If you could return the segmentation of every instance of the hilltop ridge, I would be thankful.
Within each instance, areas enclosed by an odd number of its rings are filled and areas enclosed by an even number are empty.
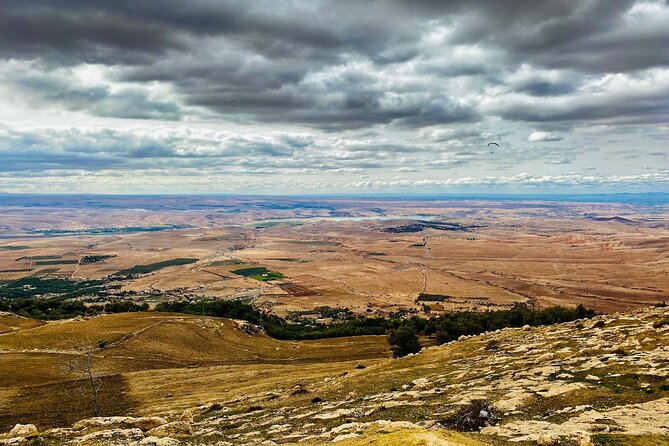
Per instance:
[[[402,444],[467,445],[541,444],[546,445],[669,444],[669,309],[650,308],[551,326],[500,330],[424,349],[421,353],[400,359],[376,360],[363,365],[333,365],[328,372],[304,366],[298,370],[281,365],[253,375],[266,383],[246,381],[224,392],[220,386],[208,388],[207,378],[215,375],[216,370],[150,370],[129,374],[130,382],[141,374],[143,387],[173,386],[175,394],[179,383],[191,385],[209,398],[191,406],[147,401],[132,413],[136,418],[109,420],[92,419],[75,424],[74,428],[47,430],[40,434],[48,444],[187,445],[273,444],[296,443],[312,445],[336,442],[342,445]],[[151,430],[138,427],[146,416],[161,416],[160,425]],[[476,419],[472,426],[460,422],[469,410]],[[152,398],[151,391],[135,392],[135,398]],[[285,381],[273,381],[278,372]],[[195,402],[195,397],[181,403]]]

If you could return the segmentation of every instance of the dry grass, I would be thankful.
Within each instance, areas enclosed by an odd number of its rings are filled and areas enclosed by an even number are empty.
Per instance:
[[[0,313],[0,334],[6,333],[15,332],[32,328],[37,327],[43,324],[42,322],[37,320],[20,317],[12,314],[6,314]]]
[[[25,419],[32,410],[37,416],[34,422],[44,425],[63,424],[72,417],[80,417],[86,406],[84,397],[72,410],[75,415],[64,417],[45,416],[61,404],[59,396],[64,390],[77,385],[71,382],[78,378],[67,371],[67,361],[87,350],[96,349],[100,340],[108,341],[105,349],[95,351],[94,367],[108,389],[121,386],[106,406],[109,413],[124,413],[129,410],[149,413],[166,411],[224,399],[247,392],[289,385],[298,379],[321,378],[339,370],[352,370],[361,361],[371,364],[389,356],[385,337],[377,336],[296,342],[279,341],[260,334],[249,335],[234,321],[224,319],[159,313],[124,313],[79,320],[53,322],[26,330],[0,335],[0,400],[0,406],[4,407],[0,421],[9,423]]]

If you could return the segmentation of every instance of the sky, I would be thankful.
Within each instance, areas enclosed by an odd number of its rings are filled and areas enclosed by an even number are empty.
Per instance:
[[[0,193],[232,193],[295,194],[326,193],[571,193],[669,191],[669,3],[665,0],[416,0],[410,1],[290,0],[1,0],[0,5]]]

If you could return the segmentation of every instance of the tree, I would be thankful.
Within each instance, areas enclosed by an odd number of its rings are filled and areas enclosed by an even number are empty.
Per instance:
[[[82,382],[82,394],[86,395],[90,400],[93,410],[94,416],[99,416],[101,411],[99,394],[99,390],[102,384],[102,380],[98,374],[94,369],[93,364],[95,357],[93,351],[88,351],[75,357],[67,362],[67,367],[68,371],[79,376],[79,378]]]
[[[404,325],[396,330],[392,330],[389,336],[389,340],[393,353],[394,357],[402,357],[410,354],[419,352],[421,349],[415,329],[409,325]]]

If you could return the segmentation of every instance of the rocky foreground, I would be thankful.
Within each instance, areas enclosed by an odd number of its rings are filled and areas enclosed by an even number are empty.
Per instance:
[[[265,445],[295,443],[310,445],[332,443],[343,445],[432,445],[436,446],[525,444],[558,445],[669,445],[669,309],[653,308],[623,314],[609,315],[547,327],[502,330],[422,350],[420,354],[367,366],[360,364],[351,371],[315,381],[302,381],[296,376],[295,386],[262,393],[221,395],[220,401],[178,412],[94,418],[79,421],[71,427],[41,431],[33,425],[19,425],[0,438],[0,445],[62,444],[88,446],[97,445]]]

